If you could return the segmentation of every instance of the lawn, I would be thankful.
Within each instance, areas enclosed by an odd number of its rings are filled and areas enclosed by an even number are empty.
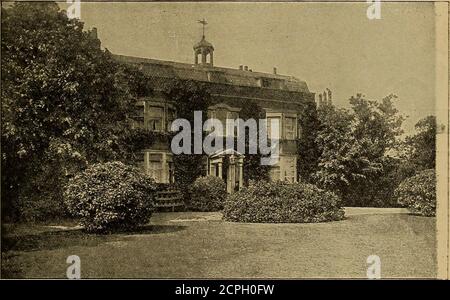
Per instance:
[[[381,274],[382,278],[403,277],[436,277],[435,218],[415,216],[398,209],[385,209],[347,208],[345,221],[310,224],[267,224],[231,223],[222,221],[220,213],[157,213],[152,218],[151,223],[138,232],[107,235],[85,234],[76,228],[42,225],[7,225],[3,227],[2,252],[2,277],[25,278],[65,278],[67,265],[66,258],[70,255],[78,255],[81,260],[81,278],[302,278],[335,277],[365,278],[367,267],[366,259],[370,255],[378,255],[381,260]],[[69,223],[64,226],[75,226]]]

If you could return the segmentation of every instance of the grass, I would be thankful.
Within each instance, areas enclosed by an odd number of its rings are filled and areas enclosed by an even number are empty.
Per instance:
[[[2,233],[2,278],[65,278],[68,265],[65,259],[70,255],[78,255],[81,260],[81,278],[302,278],[335,277],[365,278],[367,267],[366,258],[373,253],[381,258],[381,274],[383,278],[413,277],[430,278],[436,277],[435,228],[435,218],[421,217],[403,213],[365,209],[353,210],[349,209],[345,221],[311,224],[249,224],[223,222],[218,213],[155,213],[151,223],[136,232],[107,235],[86,234],[78,229],[63,230],[42,225],[30,225],[4,226]]]

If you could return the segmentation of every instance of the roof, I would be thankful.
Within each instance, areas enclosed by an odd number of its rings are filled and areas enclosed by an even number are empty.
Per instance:
[[[202,81],[206,82],[239,86],[256,87],[270,90],[279,90],[295,92],[310,93],[306,83],[292,76],[249,71],[229,68],[206,65],[199,65],[152,59],[120,55],[114,55],[114,58],[119,62],[138,65],[142,71],[152,77]]]
[[[201,41],[194,45],[194,50],[200,48],[209,48],[214,49],[213,45],[207,41],[206,42],[204,35],[201,40]]]
[[[243,156],[243,154],[233,149],[229,148],[224,150],[219,150],[211,154],[209,157],[212,158],[218,157],[226,155],[234,155],[239,157]]]

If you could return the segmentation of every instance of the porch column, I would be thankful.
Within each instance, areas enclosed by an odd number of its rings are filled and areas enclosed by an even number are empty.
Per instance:
[[[240,190],[243,186],[243,159],[241,158],[240,157],[238,165],[239,169],[239,188]]]
[[[218,177],[222,179],[222,161],[219,161],[218,164]]]
[[[213,163],[210,159],[209,164],[209,175],[215,176],[215,174],[213,174]]]
[[[229,160],[228,173],[229,179],[227,180],[228,182],[227,187],[227,191],[230,193],[234,192],[235,183],[236,167],[235,161],[235,157],[232,155],[231,155]]]
[[[169,177],[167,170],[167,162],[166,155],[165,151],[162,155],[162,171],[161,178],[163,183],[167,183],[169,182],[168,175]]]

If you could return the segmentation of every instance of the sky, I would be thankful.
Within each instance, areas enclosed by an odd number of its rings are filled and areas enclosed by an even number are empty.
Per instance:
[[[118,54],[188,63],[193,63],[194,58],[192,46],[201,39],[202,27],[197,21],[204,18],[208,21],[205,38],[215,46],[214,65],[224,67],[237,68],[241,65],[247,65],[255,71],[270,73],[276,66],[279,74],[294,76],[306,82],[311,92],[319,93],[328,88],[333,91],[334,105],[347,107],[350,96],[361,93],[374,100],[379,100],[392,93],[397,95],[396,105],[402,114],[409,117],[404,125],[406,132],[411,132],[415,123],[421,118],[435,113],[435,20],[433,3],[381,3],[381,20],[369,20],[366,15],[368,3],[188,3],[184,2],[172,3],[111,3],[81,3],[81,20],[85,22],[85,29],[96,27],[103,46],[113,53]]]

